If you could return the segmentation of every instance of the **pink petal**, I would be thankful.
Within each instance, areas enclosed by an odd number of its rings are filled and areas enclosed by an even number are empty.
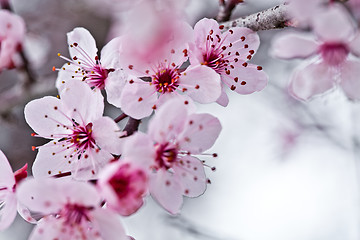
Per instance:
[[[136,164],[145,167],[143,168],[148,168],[153,164],[153,160],[155,159],[156,154],[153,141],[151,140],[149,136],[145,134],[140,132],[136,132],[136,133],[129,137],[126,137],[125,140],[123,148],[122,158],[128,161],[128,160]]]
[[[63,125],[68,125],[72,124],[71,119],[65,116],[68,110],[64,105],[63,107],[62,101],[54,97],[47,96],[40,99],[33,100],[26,105],[24,110],[25,116],[26,121],[34,131],[43,137],[51,139],[51,134],[60,134],[69,133],[72,131],[63,127]]]
[[[97,206],[101,201],[100,197],[95,187],[87,182],[67,181],[51,178],[43,178],[41,179],[30,179],[22,182],[17,190],[17,195],[19,202],[29,209],[31,211],[47,214],[51,214],[58,213],[66,204],[71,203],[91,207]]]
[[[32,167],[32,173],[35,178],[39,178],[52,176],[60,173],[71,172],[73,168],[74,164],[74,158],[68,159],[73,153],[74,149],[63,149],[56,141],[52,141],[40,147],[39,146],[39,150]]]
[[[277,36],[274,40],[272,44],[272,55],[277,58],[285,59],[300,58],[307,58],[311,56],[317,52],[318,44],[310,37],[305,34],[295,33],[285,33]]]
[[[341,77],[340,85],[345,93],[349,99],[354,100],[359,100],[360,98],[360,78],[359,80],[360,72],[360,62],[356,61],[347,61],[342,65],[341,70],[341,74],[340,79]]]
[[[106,69],[113,68],[119,68],[119,57],[122,57],[120,56],[121,38],[119,37],[113,39],[104,46],[101,51],[101,63]]]
[[[229,99],[226,93],[226,91],[223,86],[222,84],[222,91],[220,96],[216,101],[218,104],[224,107],[226,107],[228,105],[229,101]]]
[[[348,46],[349,46],[350,50],[351,53],[358,57],[360,57],[360,32],[358,32],[355,38],[351,40],[351,41]]]
[[[125,231],[122,225],[118,216],[114,213],[106,209],[96,209],[96,210],[92,212],[93,218],[94,216],[93,223],[95,227],[99,232],[101,236],[101,239],[106,240],[126,240],[128,239],[125,233]]]
[[[108,165],[100,174],[97,184],[102,196],[107,201],[107,206],[118,213],[123,216],[128,216],[136,212],[143,204],[143,198],[147,192],[148,186],[148,180],[146,170],[137,166],[133,163],[125,162],[122,160]]]
[[[6,157],[2,151],[0,149],[0,189],[3,187],[7,187],[8,189],[12,191],[12,189],[15,184],[15,180],[13,172],[9,163]]]
[[[93,136],[96,142],[96,143],[100,148],[105,150],[111,153],[119,155],[122,151],[122,147],[123,141],[119,138],[124,134],[120,129],[116,123],[115,124],[114,120],[108,117],[101,117],[93,122]]]
[[[179,81],[182,89],[186,88],[187,90],[184,92],[188,95],[194,100],[200,103],[209,103],[214,102],[220,97],[221,93],[220,77],[215,71],[208,67],[199,65],[193,67],[189,67],[180,77]]]
[[[148,133],[151,138],[158,143],[162,143],[168,141],[177,137],[179,133],[181,133],[184,127],[185,122],[188,112],[182,101],[179,101],[176,99],[165,102],[157,111],[155,115],[149,123],[148,129]]]
[[[155,105],[158,98],[157,93],[154,87],[149,84],[148,82],[144,82],[138,79],[134,79],[132,84],[128,83],[124,86],[123,92],[120,99],[121,107],[122,111],[126,114],[136,119],[140,119],[149,116],[153,111],[153,106]]]
[[[121,104],[121,100],[120,102],[122,92],[129,77],[123,70],[116,70],[116,71],[109,74],[107,79],[105,83],[105,88],[107,97],[107,101],[111,104],[119,108],[120,108]]]
[[[68,108],[71,113],[70,116],[80,123],[87,123],[93,120],[97,119],[103,115],[104,105],[104,100],[100,90],[92,90],[85,82],[75,81],[68,81],[63,91],[60,92],[60,98],[64,105]]]
[[[180,158],[182,164],[178,164],[173,166],[175,174],[176,174],[182,187],[183,195],[190,197],[197,197],[202,194],[203,194],[206,189],[206,182],[207,182],[205,173],[204,168],[202,162],[198,159],[194,157],[188,156],[184,156]]]
[[[182,205],[183,201],[182,192],[182,187],[177,178],[171,173],[167,171],[160,170],[155,174],[150,175],[150,192],[153,198],[165,209],[172,214],[178,214]]]
[[[219,29],[219,25],[216,20],[205,18],[203,18],[196,23],[194,27],[195,39],[195,45],[202,50],[205,49],[205,42],[207,38],[207,36],[210,32],[212,29],[214,37],[216,35],[221,35],[221,30]]]
[[[33,230],[30,236],[29,240],[48,240],[52,239],[63,240],[73,239],[90,240],[104,240],[100,235],[97,229],[95,228],[88,222],[83,221],[82,224],[77,224],[73,225],[69,224],[62,218],[56,218],[51,215],[49,215],[40,220],[37,225]]]
[[[291,78],[289,86],[289,93],[296,98],[303,100],[308,100],[316,95],[321,94],[329,90],[334,87],[334,81],[335,75],[334,71],[322,62],[318,63],[313,63],[308,65],[304,68],[300,68],[294,72]]]
[[[38,221],[32,217],[31,213],[28,208],[27,208],[22,204],[19,202],[18,201],[17,207],[17,211],[22,218],[26,221],[33,224],[36,224]]]
[[[186,126],[183,131],[178,138],[178,141],[180,145],[180,149],[188,151],[192,154],[196,154],[201,153],[210,148],[215,142],[219,135],[222,128],[219,120],[215,117],[209,114],[203,113],[205,114],[193,114],[189,116],[186,120]]]
[[[314,31],[317,36],[324,41],[329,42],[340,41],[348,42],[350,38],[354,36],[356,28],[354,23],[350,17],[347,11],[339,5],[333,5],[326,10],[319,12],[313,21],[313,25]]]
[[[247,56],[249,55],[249,51],[253,51],[252,55],[253,54],[255,54],[258,49],[260,44],[260,40],[258,34],[250,29],[242,27],[235,27],[237,28],[232,28],[225,32],[222,37],[224,40],[222,44],[220,45],[227,47],[225,51],[222,53],[226,56],[229,52],[233,54],[237,52],[239,53],[236,55],[238,59],[242,60],[247,61]]]
[[[259,67],[255,65],[251,64],[246,64],[246,66],[241,64],[241,67],[237,67],[231,70],[229,75],[222,75],[222,79],[224,83],[230,87],[230,89],[240,94],[250,94],[257,91],[260,91],[266,87],[268,81],[268,77],[266,73]]]
[[[67,63],[60,68],[56,81],[56,87],[60,93],[65,87],[67,82],[75,80],[80,81],[84,80],[82,79],[84,78],[74,73],[79,70],[78,69],[79,67],[73,64],[68,65]]]
[[[0,196],[0,204],[3,200],[4,202],[4,204],[0,209],[0,231],[7,229],[12,223],[14,220],[16,216],[17,210],[17,202],[16,195],[11,191],[9,191],[8,194],[7,193],[4,199],[2,199]]]
[[[81,48],[83,49],[91,60],[94,61],[97,54],[98,49],[97,49],[95,40],[87,29],[81,27],[77,27],[72,31],[68,33],[67,34],[67,38],[69,46],[69,50],[71,58],[77,56],[79,59],[84,58],[79,52],[78,49]],[[75,44],[73,43],[77,43],[78,47],[72,47],[70,46]]]

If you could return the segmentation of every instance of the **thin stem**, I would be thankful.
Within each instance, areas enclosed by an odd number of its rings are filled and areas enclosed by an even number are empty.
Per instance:
[[[114,121],[117,123],[126,118],[127,116],[128,118],[128,115],[123,113],[122,114],[115,118]]]
[[[126,137],[131,135],[135,132],[137,131],[141,121],[133,118],[129,117],[129,119],[124,129],[127,133]]]
[[[25,83],[25,87],[29,87],[32,84],[36,82],[36,78],[33,76],[35,75],[31,69],[30,66],[29,62],[23,50],[21,50],[20,53],[21,59],[22,57],[23,65],[23,69],[27,74],[27,81]]]
[[[61,173],[53,176],[53,177],[57,178],[68,177],[66,176],[71,176],[71,172],[63,172],[65,173]]]
[[[223,0],[219,2],[219,12],[216,18],[217,21],[220,22],[224,22],[230,20],[230,19],[232,12],[238,4],[243,2],[243,0],[229,0],[225,2],[224,0]]]

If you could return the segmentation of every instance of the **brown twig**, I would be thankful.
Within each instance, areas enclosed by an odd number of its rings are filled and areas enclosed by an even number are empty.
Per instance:
[[[219,3],[219,12],[216,18],[217,21],[220,22],[224,22],[230,20],[230,19],[232,12],[238,4],[243,2],[243,0],[228,0],[225,2],[224,0],[220,0]]]
[[[124,113],[122,113],[122,114],[118,116],[118,117],[113,120],[117,123],[126,118],[127,116],[128,118],[128,115]]]
[[[287,4],[282,4],[271,8],[248,16],[239,18],[234,20],[228,21],[222,24],[221,27],[224,31],[232,27],[246,27],[251,29],[254,31],[264,30],[268,30],[282,28],[286,27],[290,19],[288,15],[288,8]]]
[[[141,120],[139,120],[129,117],[129,119],[124,129],[125,132],[126,130],[127,135],[125,136],[129,136],[131,135],[138,130],[138,128],[140,124]]]

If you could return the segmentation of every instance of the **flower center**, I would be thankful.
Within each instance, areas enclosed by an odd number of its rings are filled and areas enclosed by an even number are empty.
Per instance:
[[[160,93],[172,92],[176,90],[176,89],[179,85],[177,81],[178,81],[179,78],[179,74],[177,69],[171,69],[167,68],[157,72],[152,78],[152,84],[154,84],[156,88],[156,90]]]
[[[85,126],[76,126],[78,127],[74,129],[72,134],[71,134],[69,139],[71,143],[73,143],[78,150],[85,150],[90,148],[94,148],[95,144],[95,141],[93,137],[92,136],[92,123],[90,123]]]
[[[326,43],[320,46],[320,53],[325,63],[332,66],[336,66],[340,64],[345,60],[349,53],[349,48],[348,50],[347,46],[342,43]]]
[[[61,211],[59,215],[65,219],[64,223],[70,225],[81,224],[82,220],[85,220],[90,221],[90,219],[87,212],[93,210],[93,207],[88,207],[76,204],[67,203],[65,206]]]
[[[223,58],[223,54],[218,53],[218,52],[213,50],[212,52],[210,49],[210,52],[203,54],[203,60],[202,65],[205,65],[211,68],[217,72],[218,74],[222,73],[224,69],[226,66],[226,62]]]
[[[170,143],[166,143],[164,144],[157,144],[155,145],[156,151],[156,163],[158,168],[164,168],[168,169],[172,167],[172,164],[176,161],[178,154],[178,147],[175,145]]]

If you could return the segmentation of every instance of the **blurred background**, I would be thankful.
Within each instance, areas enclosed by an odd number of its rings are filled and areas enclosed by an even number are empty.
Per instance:
[[[137,240],[192,240],[197,239],[220,240],[351,240],[360,239],[359,178],[360,148],[358,143],[360,116],[360,109],[357,103],[349,102],[338,89],[308,103],[299,102],[287,94],[287,84],[292,70],[300,65],[301,61],[284,61],[273,59],[269,56],[270,45],[274,36],[282,30],[259,31],[261,42],[260,49],[251,62],[263,66],[270,79],[268,86],[261,92],[245,96],[229,91],[230,103],[226,108],[213,104],[199,106],[199,111],[211,113],[220,119],[223,130],[215,145],[209,152],[217,152],[219,157],[206,159],[208,164],[217,168],[215,172],[207,171],[212,183],[203,196],[195,199],[185,199],[182,213],[178,216],[169,215],[151,199],[147,198],[145,206],[131,217],[122,218],[128,233]],[[28,30],[24,50],[39,88],[34,90],[29,98],[16,97],[17,85],[25,81],[26,74],[20,70],[3,71],[0,75],[0,148],[10,161],[14,171],[28,163],[31,168],[36,152],[31,151],[31,146],[37,146],[47,142],[29,136],[32,132],[24,120],[23,111],[24,105],[33,98],[57,94],[54,83],[57,73],[52,71],[52,66],[61,67],[65,62],[57,56],[58,51],[68,57],[66,33],[79,26],[85,27],[93,34],[99,49],[111,39],[121,33],[127,22],[125,0],[98,0],[13,0],[12,4],[15,12],[24,18]],[[218,0],[189,0],[185,8],[188,22],[193,26],[202,17],[215,18],[219,9]],[[274,6],[283,2],[274,0],[247,0],[235,9],[232,18],[248,15]],[[19,217],[10,228],[0,234],[0,240],[26,240],[33,227]],[[122,112],[111,106],[107,106],[105,115],[116,117]],[[147,128],[145,120],[140,129]]]

